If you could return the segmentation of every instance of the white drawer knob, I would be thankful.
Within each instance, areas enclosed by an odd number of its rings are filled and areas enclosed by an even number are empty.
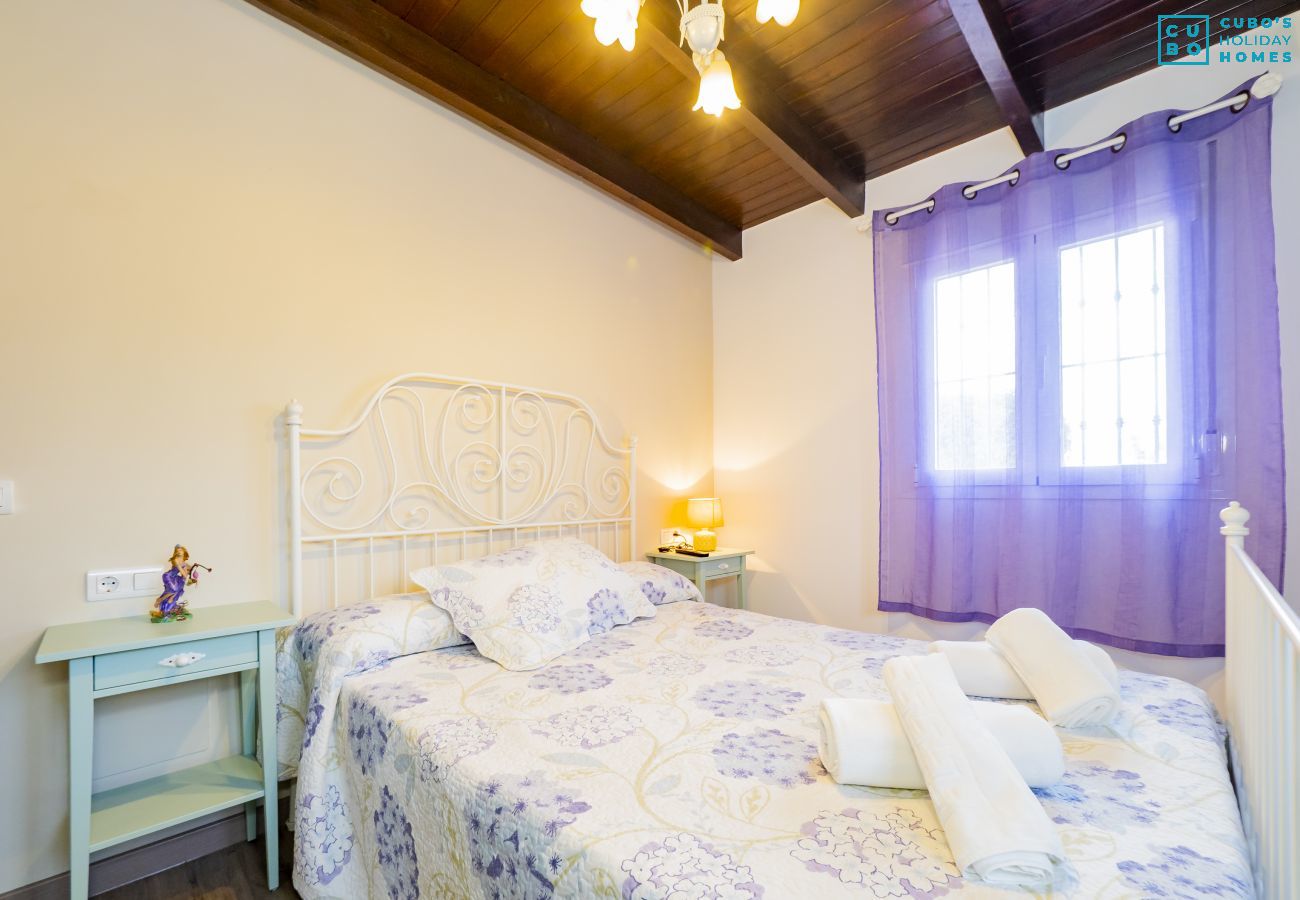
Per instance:
[[[158,665],[179,668],[188,666],[204,658],[206,654],[195,652],[189,652],[175,654],[160,661]]]
[[[720,570],[724,570],[729,569],[729,564],[725,563],[720,563],[718,567]]]

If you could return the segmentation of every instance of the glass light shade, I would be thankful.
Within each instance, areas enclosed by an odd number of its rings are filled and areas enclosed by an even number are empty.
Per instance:
[[[722,53],[718,51],[713,54],[713,59],[701,74],[699,95],[693,110],[703,109],[708,115],[721,116],[724,109],[738,109],[742,105],[736,93],[731,70]]]
[[[756,13],[758,23],[763,24],[774,18],[781,27],[789,26],[797,16],[800,5],[800,0],[759,0]]]
[[[687,513],[688,525],[697,528],[710,528],[719,527],[724,524],[720,498],[692,498],[688,500]]]
[[[584,14],[595,19],[595,36],[602,45],[608,46],[617,41],[629,52],[635,47],[635,36],[640,5],[639,0],[582,0],[581,9]]]

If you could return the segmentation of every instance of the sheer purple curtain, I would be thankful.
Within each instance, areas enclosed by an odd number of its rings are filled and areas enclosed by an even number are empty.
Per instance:
[[[1168,110],[1126,124],[1123,149],[1093,153],[1057,168],[1057,150],[1034,155],[1018,164],[1019,179],[965,197],[966,182],[941,188],[931,209],[888,221],[883,210],[873,219],[881,432],[881,554],[879,607],[946,621],[990,621],[1018,606],[1040,607],[1071,634],[1122,648],[1178,656],[1223,655],[1223,549],[1217,512],[1235,498],[1253,513],[1247,548],[1268,577],[1281,584],[1284,545],[1283,466],[1279,347],[1270,174],[1271,99],[1251,99],[1242,110],[1214,112],[1170,131]]]

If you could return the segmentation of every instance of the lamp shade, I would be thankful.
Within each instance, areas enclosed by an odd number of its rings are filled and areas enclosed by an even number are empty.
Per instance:
[[[707,114],[720,117],[725,109],[739,109],[741,103],[736,93],[730,67],[721,51],[715,51],[711,60],[701,74],[699,94],[694,110],[703,109]]]
[[[710,529],[724,525],[721,500],[717,498],[690,498],[688,502],[687,512],[688,524],[695,528]]]
[[[799,0],[758,0],[756,16],[759,23],[763,24],[774,18],[780,26],[788,26],[793,22],[798,13],[800,4]]]

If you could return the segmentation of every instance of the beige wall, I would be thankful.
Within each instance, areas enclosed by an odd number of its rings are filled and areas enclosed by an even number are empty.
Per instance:
[[[354,415],[367,392],[399,371],[432,370],[573,391],[591,401],[613,434],[639,433],[641,544],[653,544],[672,496],[709,490],[711,461],[710,262],[702,252],[613,201],[235,0],[71,0],[0,4],[0,308],[0,477],[16,481],[19,512],[0,521],[0,892],[65,869],[65,669],[30,662],[40,635],[49,624],[143,611],[150,600],[89,604],[83,600],[86,570],[161,562],[172,542],[183,541],[217,573],[197,589],[195,606],[280,596],[284,579],[279,414],[290,397],[303,401],[309,424],[328,426]],[[210,716],[206,688],[143,694],[105,704],[96,774],[102,785],[213,755],[229,744],[227,690]],[[664,401],[665,382],[701,387]]]
[[[759,611],[866,630],[965,639],[982,633],[983,625],[943,625],[909,615],[877,611],[878,537],[878,448],[871,238],[824,201],[745,232],[745,259],[733,264],[715,263],[713,273],[715,340],[715,487],[727,506],[726,545],[757,548],[749,601]],[[1300,245],[1300,169],[1290,164],[1300,132],[1300,65],[1277,67],[1291,79],[1275,99],[1273,199],[1278,251],[1285,419],[1288,424],[1288,509],[1300,510],[1300,301],[1300,255],[1287,250]],[[1104,137],[1128,120],[1164,107],[1191,108],[1217,98],[1256,73],[1254,68],[1215,64],[1205,69],[1160,68],[1046,114],[1048,146],[1079,146]],[[1004,129],[867,183],[867,200],[872,209],[914,203],[945,183],[995,176],[1021,158],[1011,134]],[[1185,661],[1114,651],[1123,665],[1184,677],[1218,693],[1221,660]],[[1288,529],[1289,560],[1300,560],[1300,526]],[[1293,572],[1286,593],[1300,606],[1300,577]]]

